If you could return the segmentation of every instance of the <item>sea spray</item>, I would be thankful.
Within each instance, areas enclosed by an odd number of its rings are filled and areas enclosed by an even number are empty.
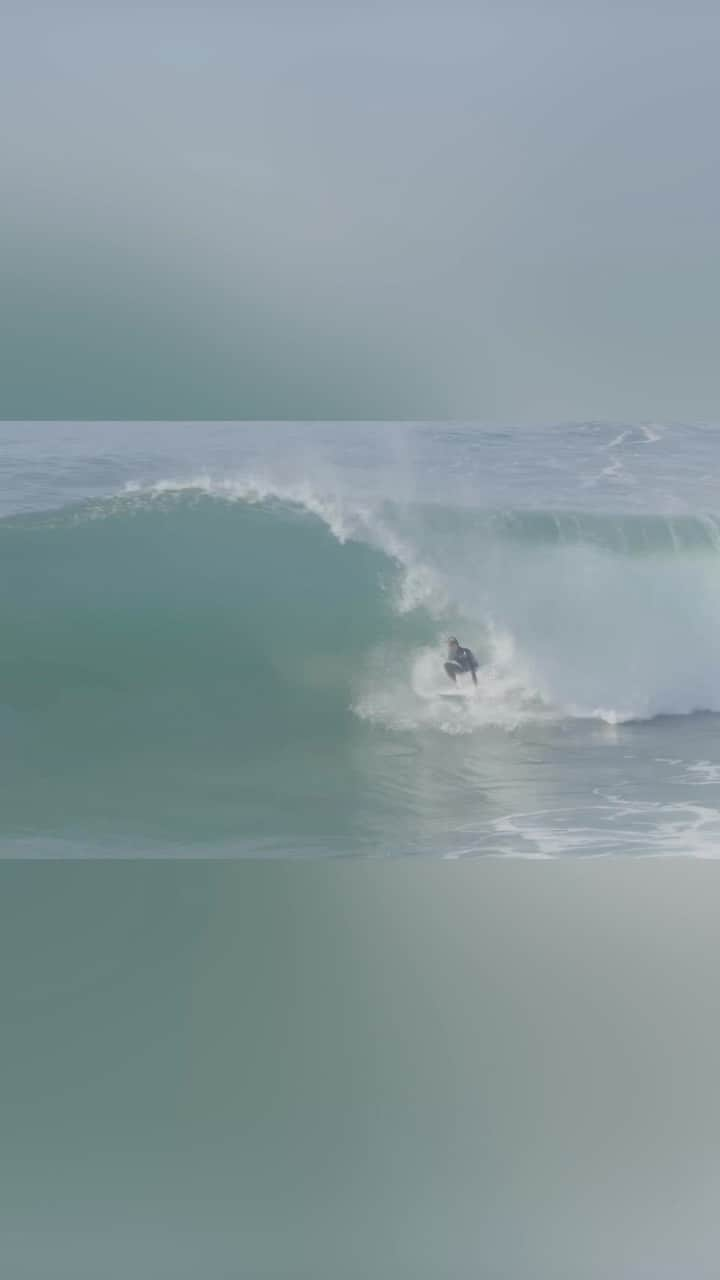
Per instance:
[[[497,510],[359,498],[304,484],[284,486],[255,475],[163,481],[39,515],[27,514],[0,521],[0,738],[4,762],[0,824],[6,839],[38,834],[100,843],[122,836],[139,847],[200,846],[234,854],[283,850],[462,849],[507,851],[509,830],[539,830],[544,820],[507,816],[499,845],[481,813],[493,793],[527,811],[535,736],[542,733],[546,770],[578,723],[600,726],[586,750],[608,750],[605,726],[720,709],[716,653],[720,636],[720,554],[714,517]],[[448,629],[474,648],[481,661],[478,690],[462,701],[447,700],[442,664]]]

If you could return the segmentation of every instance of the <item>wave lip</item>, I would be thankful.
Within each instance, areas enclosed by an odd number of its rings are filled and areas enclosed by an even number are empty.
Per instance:
[[[167,841],[211,840],[218,848],[323,847],[372,848],[384,812],[429,831],[427,845],[474,850],[472,830],[483,829],[486,848],[504,848],[511,834],[467,818],[464,832],[452,817],[466,802],[485,803],[481,772],[491,754],[506,762],[496,790],[517,774],[531,734],[545,763],[557,749],[557,736],[597,732],[606,744],[629,723],[720,709],[720,559],[716,520],[517,512],[358,500],[351,494],[249,475],[132,485],[113,497],[50,513],[0,520],[0,586],[4,620],[0,643],[0,745],[4,752],[0,830],[20,840],[33,831],[92,840],[92,833],[134,832],[143,849],[154,832]],[[442,668],[447,630],[475,649],[481,662],[477,690],[453,699]],[[685,781],[715,777],[712,753],[696,753],[704,765]],[[578,824],[577,848],[594,848]]]
[[[104,610],[120,620],[124,603],[136,631],[143,607],[163,626],[162,609],[193,615],[198,636],[223,613],[233,621],[240,663],[245,639],[279,633],[292,638],[285,667],[298,698],[325,673],[345,667],[344,696],[360,717],[389,727],[441,725],[454,733],[548,718],[595,719],[610,724],[720,708],[720,670],[715,657],[720,639],[720,523],[711,516],[677,518],[521,511],[500,512],[362,501],[306,483],[282,485],[263,475],[205,476],[126,485],[121,495],[61,513],[0,522],[8,563],[23,563],[25,584],[16,575],[6,601],[15,620],[4,640],[5,663],[34,658],[46,668],[57,658],[35,640],[49,624],[67,633],[73,608],[99,619]],[[443,632],[452,629],[484,659],[478,707],[439,708],[432,681],[442,690],[441,653]],[[102,644],[97,644],[89,670],[103,669]],[[26,633],[21,618],[35,613],[35,623]],[[82,635],[99,630],[84,617]]]

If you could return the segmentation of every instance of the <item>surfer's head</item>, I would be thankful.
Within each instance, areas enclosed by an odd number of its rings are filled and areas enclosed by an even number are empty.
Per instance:
[[[450,650],[458,649],[459,643],[455,636],[448,636],[447,643]]]

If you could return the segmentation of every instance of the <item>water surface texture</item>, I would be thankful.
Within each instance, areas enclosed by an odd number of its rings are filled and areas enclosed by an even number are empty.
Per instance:
[[[720,665],[720,514],[718,433],[710,427],[580,424],[566,427],[494,429],[465,424],[5,424],[0,427],[0,751],[0,851],[6,855],[282,856],[287,855],[569,856],[616,853],[713,855],[720,844]],[[453,700],[442,668],[448,631],[475,650],[481,664],[477,691]]]

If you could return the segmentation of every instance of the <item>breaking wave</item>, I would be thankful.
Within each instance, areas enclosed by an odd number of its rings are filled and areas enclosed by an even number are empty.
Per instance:
[[[238,796],[245,820],[272,802],[274,780],[304,777],[294,800],[321,815],[323,794],[331,785],[342,799],[342,779],[332,777],[332,761],[350,753],[370,773],[400,734],[464,736],[586,719],[612,724],[720,708],[720,536],[712,517],[613,516],[372,503],[249,479],[230,481],[198,477],[190,483],[166,482],[58,511],[0,521],[0,587],[4,620],[0,640],[0,738],[5,756],[4,823],[19,833],[26,821],[28,780],[21,762],[32,756],[37,824],[47,830],[69,829],[53,806],[63,804],[88,831],[95,820],[113,830],[132,820],[140,831],[191,830],[203,786],[203,833],[209,811],[221,836],[236,832]],[[478,689],[452,699],[442,669],[444,635],[452,629],[481,661]],[[24,809],[14,803],[21,781],[25,787]]]

